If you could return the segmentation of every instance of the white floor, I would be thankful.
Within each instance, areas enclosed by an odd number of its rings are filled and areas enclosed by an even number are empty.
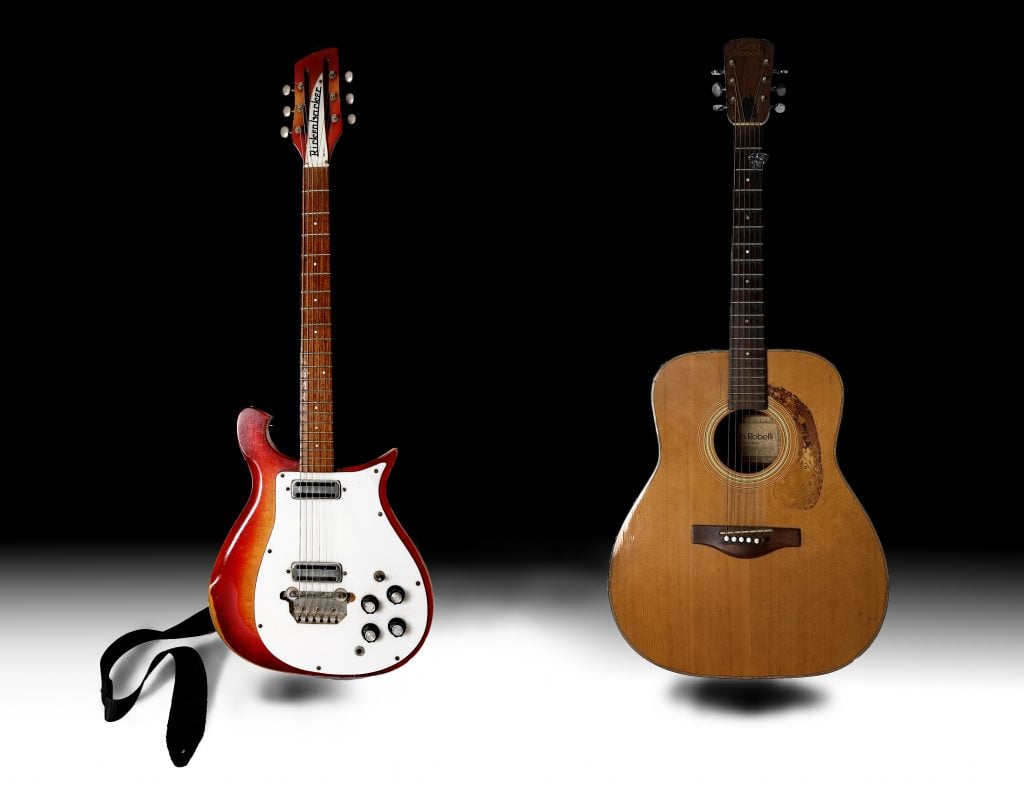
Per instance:
[[[201,606],[205,571],[191,565],[162,578],[157,591],[140,577],[49,613],[45,621],[13,618],[31,613],[16,586],[4,585],[0,758],[8,804],[198,806],[230,799],[233,806],[368,806],[677,805],[823,806],[846,805],[1020,805],[1020,727],[1024,725],[1024,602],[1018,580],[1008,572],[979,572],[974,585],[956,588],[956,570],[894,571],[889,620],[875,644],[856,664],[824,678],[757,685],[706,682],[674,675],[642,661],[620,639],[610,617],[600,576],[560,571],[508,574],[439,568],[433,571],[438,600],[434,631],[418,657],[394,674],[351,682],[319,681],[264,672],[227,653],[215,638],[202,641],[214,687],[207,734],[188,768],[174,769],[163,746],[171,673],[163,671],[132,713],[117,724],[104,724],[98,696],[98,654],[117,634],[143,625],[165,628]]]

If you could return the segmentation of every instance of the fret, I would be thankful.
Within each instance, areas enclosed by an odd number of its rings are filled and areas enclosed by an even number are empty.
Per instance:
[[[746,207],[736,207],[733,211],[762,211],[762,208]]]
[[[334,471],[333,434],[333,386],[330,269],[329,188],[327,167],[307,167],[303,168],[303,189],[301,271],[300,394],[300,470],[305,472]],[[309,238],[325,240],[313,244]]]

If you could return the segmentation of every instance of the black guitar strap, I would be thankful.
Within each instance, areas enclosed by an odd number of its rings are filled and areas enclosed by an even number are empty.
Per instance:
[[[178,767],[186,766],[204,736],[207,706],[207,682],[203,660],[194,648],[181,646],[165,650],[155,656],[137,689],[127,696],[117,699],[113,698],[113,683],[109,675],[115,663],[127,652],[145,643],[161,639],[178,639],[196,637],[212,633],[215,629],[207,607],[165,631],[142,629],[129,632],[116,640],[103,652],[100,662],[101,682],[101,697],[106,722],[114,722],[125,716],[135,704],[148,677],[168,654],[175,661],[175,678],[167,726],[166,741],[171,760]]]

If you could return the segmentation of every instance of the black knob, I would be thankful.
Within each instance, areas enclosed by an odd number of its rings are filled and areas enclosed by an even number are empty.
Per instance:
[[[379,608],[379,602],[376,597],[369,595],[365,595],[361,600],[362,609],[369,614],[375,613]]]
[[[404,588],[394,585],[389,587],[386,593],[388,600],[395,604],[399,604],[403,602],[405,597]]]
[[[361,632],[364,639],[367,643],[374,643],[380,636],[379,628],[375,624],[369,623],[362,627]]]
[[[373,577],[375,581],[380,582],[385,579],[385,572],[378,570],[373,573]]]
[[[403,636],[406,630],[406,623],[400,618],[393,618],[389,621],[388,626],[389,631],[394,637],[399,637]]]

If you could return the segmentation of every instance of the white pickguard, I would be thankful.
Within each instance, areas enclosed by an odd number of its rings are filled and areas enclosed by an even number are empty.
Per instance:
[[[422,639],[428,616],[427,596],[419,568],[384,513],[379,492],[384,462],[359,471],[316,474],[289,471],[276,477],[276,519],[255,584],[255,616],[261,640],[275,657],[295,668],[327,675],[358,675],[371,673],[393,666],[410,654]],[[293,586],[305,591],[332,589],[340,586],[356,597],[347,606],[347,615],[336,624],[296,623],[280,593]],[[292,562],[338,562],[345,572],[341,584],[296,583],[291,577]],[[310,500],[292,499],[289,489],[294,480],[339,480],[343,488],[340,499]],[[405,600],[397,606],[389,601],[385,593],[392,584],[404,588]],[[397,617],[406,621],[405,635],[396,638],[388,632],[388,621]],[[364,613],[360,600],[366,595],[375,595],[380,605],[376,614]],[[371,622],[379,628],[379,640],[369,643],[362,637],[362,627]],[[374,572],[384,572],[384,581],[375,581]]]

